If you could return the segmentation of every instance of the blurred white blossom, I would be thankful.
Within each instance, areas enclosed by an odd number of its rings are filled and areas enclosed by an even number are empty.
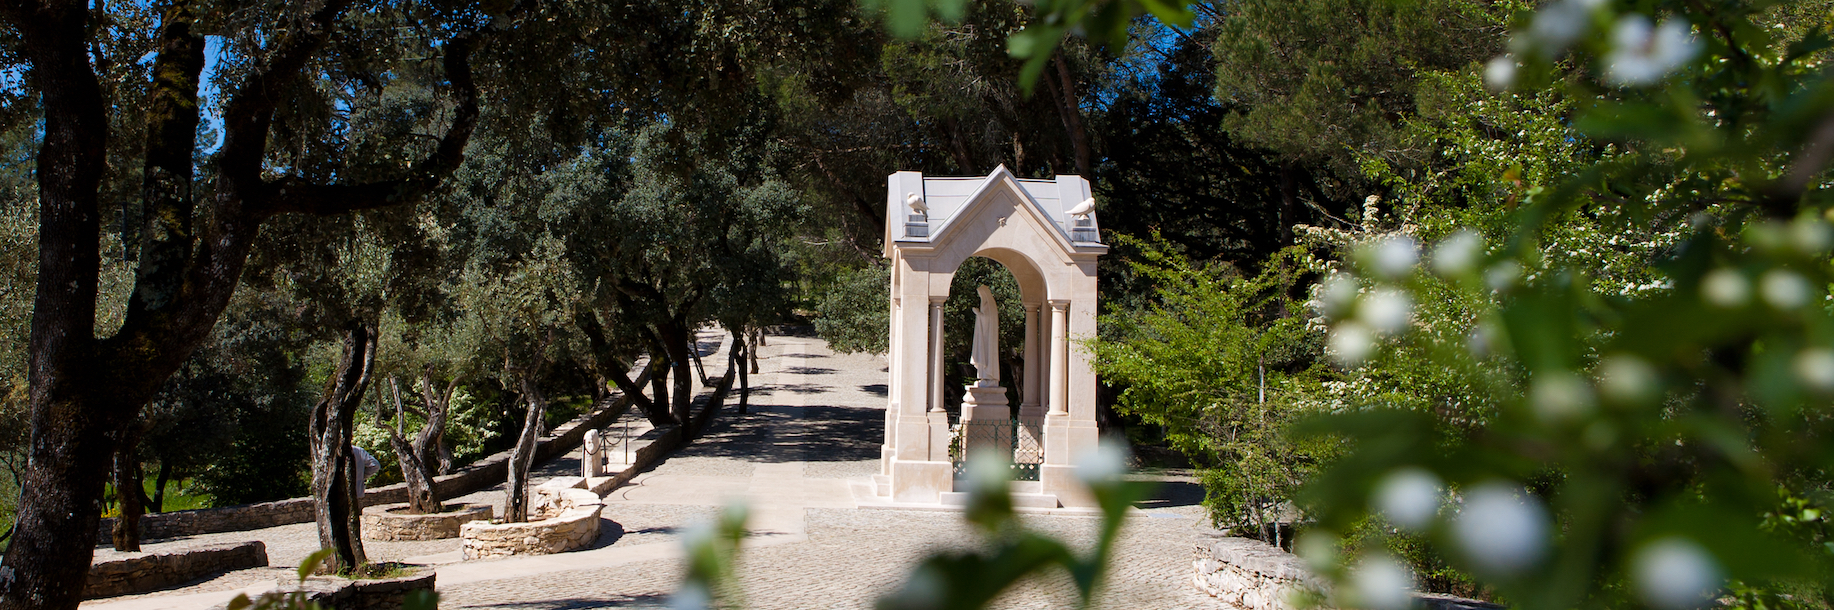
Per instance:
[[[1358,284],[1354,275],[1342,272],[1332,273],[1320,286],[1320,295],[1324,314],[1331,317],[1340,317],[1350,309],[1355,300],[1359,290]]]
[[[1638,593],[1651,606],[1665,610],[1685,610],[1706,605],[1723,582],[1717,563],[1711,555],[1697,543],[1682,537],[1667,537],[1646,545],[1635,556],[1632,571]]]
[[[1816,255],[1827,251],[1834,243],[1834,227],[1830,227],[1828,223],[1814,217],[1804,217],[1792,223],[1789,230],[1791,238],[1796,248],[1806,255]]]
[[[1076,463],[1076,475],[1086,485],[1108,484],[1118,480],[1127,472],[1128,450],[1124,445],[1104,439],[1093,448],[1078,456]],[[1010,476],[1009,472],[1001,472],[1001,483],[1002,487]]]
[[[1466,555],[1481,568],[1498,573],[1514,573],[1529,567],[1541,559],[1547,545],[1547,513],[1539,501],[1518,486],[1502,483],[1485,483],[1471,490],[1466,496],[1461,514],[1453,525],[1454,536]]]
[[[1799,381],[1810,388],[1822,392],[1834,392],[1834,350],[1823,347],[1812,347],[1800,351],[1795,358],[1792,365],[1793,372]]]
[[[1471,271],[1475,266],[1483,251],[1484,243],[1482,237],[1470,229],[1461,229],[1446,238],[1435,248],[1432,258],[1434,270],[1444,276],[1462,275]]]
[[[1424,530],[1437,515],[1444,492],[1440,479],[1433,473],[1419,467],[1410,467],[1397,470],[1389,474],[1377,486],[1374,499],[1375,509],[1390,522],[1403,528],[1416,531]]]
[[[1484,74],[1485,82],[1491,89],[1499,91],[1506,90],[1513,84],[1519,67],[1519,63],[1513,54],[1505,54],[1494,58],[1487,62]]]
[[[1379,334],[1394,334],[1406,329],[1411,319],[1413,302],[1406,292],[1392,288],[1383,288],[1374,291],[1365,298],[1358,307],[1358,318]]]
[[[1355,568],[1351,576],[1357,599],[1361,607],[1373,610],[1402,610],[1408,608],[1412,601],[1412,592],[1415,587],[1413,574],[1404,566],[1385,553],[1365,557]]]
[[[1699,52],[1701,44],[1691,35],[1687,22],[1672,18],[1654,27],[1647,16],[1632,13],[1622,16],[1613,28],[1613,48],[1606,58],[1606,79],[1617,85],[1641,86],[1654,83],[1695,56]]]
[[[1810,288],[1806,280],[1800,275],[1791,271],[1779,269],[1767,272],[1762,278],[1760,289],[1765,300],[1775,308],[1785,310],[1791,310],[1799,308],[1807,304],[1810,298]]]
[[[1748,281],[1738,270],[1727,268],[1720,268],[1709,272],[1703,278],[1701,284],[1702,297],[1711,305],[1729,309],[1742,307],[1748,302],[1750,289]]]
[[[1589,413],[1595,401],[1590,385],[1576,374],[1561,370],[1539,373],[1534,376],[1530,393],[1531,402],[1536,414],[1545,421],[1567,421]]]
[[[1658,388],[1657,372],[1651,365],[1641,358],[1630,354],[1614,354],[1603,359],[1597,368],[1599,388],[1604,397],[1610,400],[1622,403],[1638,403],[1645,402],[1654,396]]]
[[[1555,57],[1584,33],[1589,27],[1591,8],[1598,3],[1576,0],[1562,0],[1545,5],[1537,12],[1530,25],[1528,33],[1535,49],[1547,57]]]
[[[1328,340],[1328,351],[1339,363],[1348,366],[1356,365],[1368,357],[1374,348],[1374,335],[1368,327],[1358,322],[1351,321],[1336,325],[1331,331]]]
[[[1513,260],[1504,260],[1493,265],[1485,272],[1485,279],[1487,284],[1493,291],[1502,291],[1512,287],[1520,277],[1522,272],[1521,265]]]
[[[1386,279],[1397,279],[1410,273],[1418,260],[1418,245],[1411,237],[1400,235],[1384,239],[1371,246],[1367,256],[1370,267],[1380,276]]]

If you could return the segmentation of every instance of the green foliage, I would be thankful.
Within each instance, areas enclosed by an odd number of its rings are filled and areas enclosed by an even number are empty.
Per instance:
[[[1348,438],[1351,452],[1309,486],[1308,501],[1328,537],[1379,513],[1517,608],[1695,606],[1727,592],[1746,607],[1825,603],[1831,557],[1818,524],[1829,473],[1827,404],[1834,368],[1827,288],[1830,282],[1827,159],[1810,152],[1827,143],[1808,128],[1830,117],[1827,74],[1812,57],[1828,18],[1824,3],[1795,3],[1770,10],[1751,4],[1555,2],[1522,17],[1511,50],[1484,69],[1491,84],[1517,87],[1494,98],[1477,92],[1473,73],[1439,81],[1447,98],[1549,108],[1564,118],[1521,117],[1516,137],[1476,136],[1508,110],[1478,110],[1464,129],[1451,119],[1430,130],[1448,144],[1455,169],[1405,189],[1430,222],[1367,236],[1350,254],[1355,277],[1348,290],[1321,289],[1321,308],[1332,321],[1332,352],[1357,380],[1385,390],[1345,392],[1336,413],[1301,429]],[[1415,268],[1411,233],[1436,240],[1429,269]],[[1384,543],[1372,538],[1338,564],[1374,561]],[[1625,46],[1662,27],[1680,33],[1659,43]],[[1810,6],[1822,6],[1807,23],[1774,21]],[[1444,489],[1464,503],[1417,514],[1407,506],[1440,507]],[[1497,201],[1517,207],[1458,210],[1453,204]],[[1433,369],[1456,384],[1419,383]]]
[[[1440,70],[1459,70],[1502,50],[1501,25],[1529,3],[1512,0],[1299,0],[1254,0],[1231,3],[1216,23],[1216,98],[1237,104],[1241,111],[1227,123],[1234,135],[1278,151],[1293,160],[1328,166],[1339,176],[1356,177],[1358,156],[1374,156],[1393,164],[1415,166],[1433,150],[1412,146],[1403,136],[1408,118],[1415,114],[1420,95],[1432,92],[1432,83],[1419,77]]]
[[[1122,387],[1116,410],[1162,428],[1168,441],[1200,467],[1212,522],[1248,528],[1272,540],[1280,506],[1334,448],[1328,440],[1295,441],[1285,436],[1287,426],[1313,409],[1317,384],[1335,377],[1321,362],[1320,332],[1310,325],[1302,302],[1292,297],[1316,265],[1302,250],[1289,249],[1267,262],[1261,274],[1247,278],[1228,266],[1203,266],[1175,253],[1165,241],[1143,242],[1122,236],[1116,243],[1139,250],[1142,261],[1130,264],[1135,272],[1154,287],[1150,304],[1141,312],[1112,307],[1099,319],[1106,333],[1086,344],[1095,357],[1093,365],[1104,381]]]
[[[837,353],[885,353],[889,348],[889,268],[878,265],[869,265],[843,275],[830,284],[816,308],[818,315],[814,321],[815,330]]]

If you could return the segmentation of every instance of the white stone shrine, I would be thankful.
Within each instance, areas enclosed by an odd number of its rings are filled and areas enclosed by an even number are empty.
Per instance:
[[[1019,505],[1089,507],[1094,503],[1074,475],[1073,459],[1097,446],[1096,379],[1086,354],[1072,342],[1096,334],[1097,259],[1109,249],[1099,240],[1089,183],[1079,176],[1059,176],[1052,180],[1017,179],[1003,165],[984,177],[926,177],[917,172],[899,172],[888,177],[887,217],[883,256],[891,260],[889,396],[880,476],[875,477],[877,493],[895,503],[940,503],[960,499],[954,486],[956,465],[969,445],[1012,447],[1016,462],[1036,465],[1037,483],[1015,483]],[[943,310],[955,271],[971,255],[996,260],[1012,273],[1022,293],[1025,323],[1020,401],[1015,415],[1004,388],[969,380],[959,426],[952,425],[944,405]],[[1000,433],[971,441],[959,435],[977,421]]]

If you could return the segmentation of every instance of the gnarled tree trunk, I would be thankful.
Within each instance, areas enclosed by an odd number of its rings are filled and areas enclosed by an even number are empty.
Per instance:
[[[445,424],[446,414],[441,402],[427,392],[431,387],[430,380],[423,377],[423,396],[428,408],[424,414],[426,421],[412,443],[404,435],[407,409],[396,379],[390,378],[390,390],[395,407],[394,424],[386,428],[392,449],[396,453],[407,491],[408,512],[418,514],[438,513],[443,510],[435,489],[433,466],[424,459],[427,444]]]
[[[523,428],[510,455],[510,466],[508,478],[508,495],[505,508],[505,521],[520,522],[528,520],[529,506],[527,487],[527,479],[532,466],[536,443],[545,414],[546,402],[537,385],[535,372],[530,371],[518,375],[524,400],[527,407]]]
[[[361,501],[357,493],[361,468],[356,465],[352,451],[353,419],[370,379],[373,368],[376,343],[376,329],[359,320],[352,320],[346,327],[342,360],[314,409],[310,429],[312,457],[312,486],[315,502],[315,515],[321,548],[335,549],[335,565],[322,566],[325,572],[349,571],[367,562],[360,536]]]

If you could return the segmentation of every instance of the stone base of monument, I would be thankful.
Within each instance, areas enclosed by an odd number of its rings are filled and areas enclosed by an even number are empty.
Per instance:
[[[1014,508],[1027,509],[1057,509],[1062,506],[1057,496],[1043,491],[1041,482],[1036,481],[1014,481],[1010,484],[1010,495]],[[940,504],[947,506],[967,506],[969,493],[965,490],[940,493]]]
[[[474,521],[463,525],[460,530],[463,559],[470,560],[517,555],[555,554],[583,548],[597,540],[603,503],[599,495],[583,488],[587,481],[580,477],[558,477],[532,490],[530,521],[517,523],[490,521]]]
[[[419,514],[407,512],[407,505],[402,503],[370,506],[364,509],[362,534],[365,539],[384,541],[416,541],[446,539],[458,536],[462,525],[472,521],[488,521],[494,516],[491,505],[481,504],[447,506],[450,510],[437,513]]]

